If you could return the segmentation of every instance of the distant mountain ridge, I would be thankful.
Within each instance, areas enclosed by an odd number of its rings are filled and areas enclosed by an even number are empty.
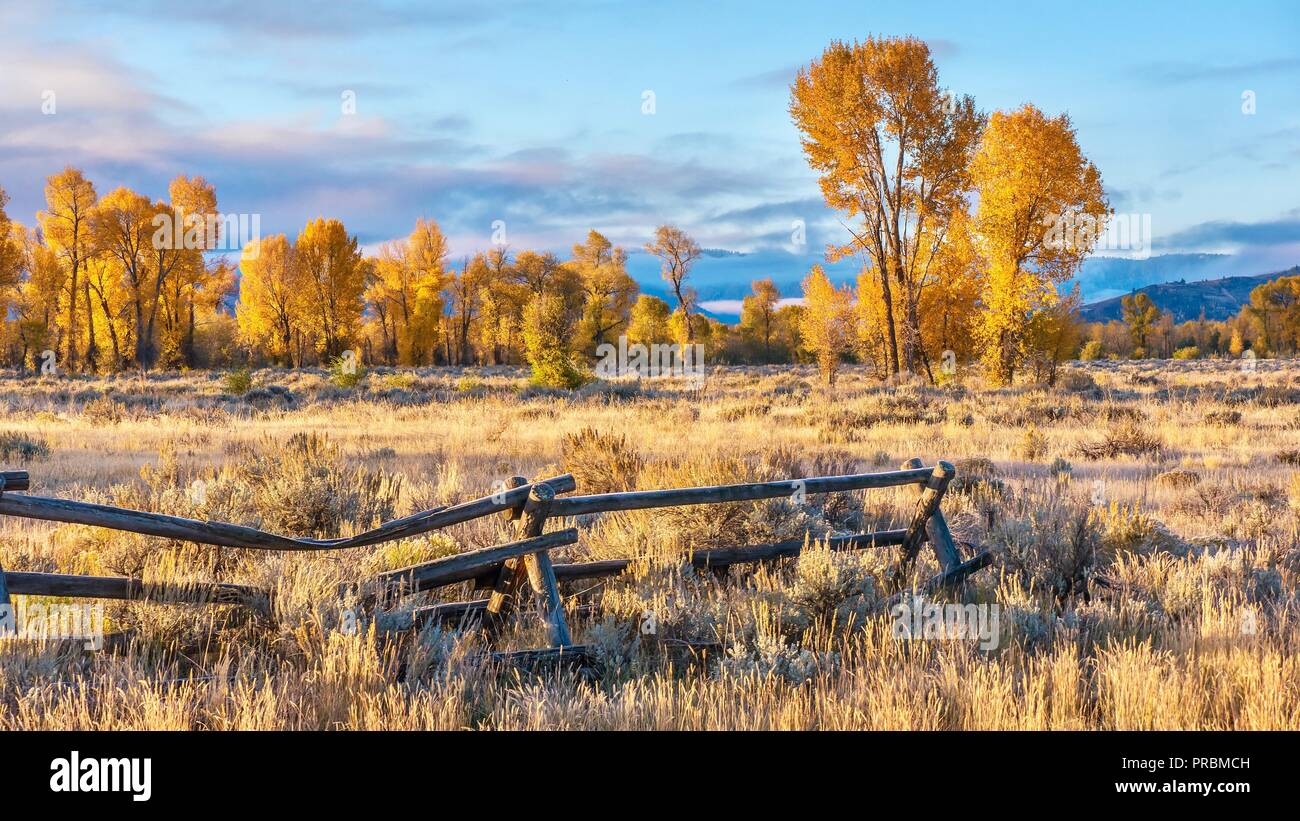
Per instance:
[[[1203,310],[1205,319],[1221,321],[1236,315],[1242,306],[1249,302],[1250,292],[1258,286],[1284,276],[1300,276],[1300,265],[1287,270],[1252,276],[1231,276],[1191,282],[1182,281],[1157,283],[1138,288],[1132,292],[1146,294],[1161,311],[1171,313],[1176,323],[1199,319]],[[1083,319],[1089,322],[1103,322],[1122,319],[1121,295],[1085,305],[1080,312]]]

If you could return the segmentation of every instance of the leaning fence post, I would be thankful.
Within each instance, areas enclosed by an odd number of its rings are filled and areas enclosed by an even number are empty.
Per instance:
[[[959,553],[942,509],[937,505],[926,523],[927,538],[943,571],[948,574],[963,563]],[[902,465],[902,469],[914,469],[922,467],[923,463],[920,458],[914,457]],[[924,493],[924,486],[920,486],[920,492]]]
[[[493,590],[489,598],[488,606],[489,622],[494,621],[502,615],[507,604],[515,594],[520,580],[516,570],[519,563],[518,559],[504,561],[493,585]],[[521,519],[526,502],[516,507],[502,511],[502,517],[509,521]],[[506,481],[506,488],[511,489],[527,484],[527,478],[520,476],[513,476]],[[521,521],[516,528],[516,533],[520,538],[524,537],[524,526]]]
[[[504,563],[487,606],[489,623],[498,627],[525,577],[543,602],[552,645],[564,646],[572,643],[563,612],[563,606],[549,553],[543,552],[526,555],[521,563]],[[519,539],[541,536],[551,504],[555,497],[555,491],[549,484],[541,483],[534,486],[518,517],[519,522],[517,532]],[[514,477],[509,481],[516,487],[526,483],[524,477]]]
[[[895,572],[893,582],[896,589],[901,587],[912,562],[919,551],[922,539],[926,534],[927,526],[933,514],[937,510],[948,485],[955,474],[955,468],[950,463],[940,460],[925,483],[913,517],[906,530],[901,550],[900,560]]]
[[[543,616],[548,625],[549,638],[552,646],[561,647],[571,645],[572,641],[566,621],[552,561],[547,550],[524,556],[524,564],[531,587],[539,599],[543,609]],[[533,488],[524,510],[523,521],[526,532],[535,530],[540,535],[556,492],[548,485],[541,484]]]

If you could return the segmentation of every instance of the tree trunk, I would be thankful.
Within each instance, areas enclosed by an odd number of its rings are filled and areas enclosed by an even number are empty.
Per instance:
[[[887,272],[881,267],[882,296],[887,334],[887,352],[889,367],[889,374],[894,375],[898,374],[900,369],[899,360],[898,343],[893,313],[892,294]]]
[[[86,354],[86,363],[92,374],[98,370],[98,350],[95,335],[93,312],[90,293],[90,283],[89,274],[83,281],[84,296],[88,331],[88,340]]]
[[[79,261],[75,252],[71,257],[71,269],[69,287],[69,299],[67,315],[67,347],[65,357],[65,367],[70,372],[77,372],[77,354],[75,344],[75,322],[76,310]],[[73,238],[74,246],[77,241],[77,234],[74,230]]]
[[[684,298],[679,281],[674,281],[674,290],[683,314],[686,330],[686,338],[687,344],[693,344],[694,340],[694,331],[693,324],[687,302]]]

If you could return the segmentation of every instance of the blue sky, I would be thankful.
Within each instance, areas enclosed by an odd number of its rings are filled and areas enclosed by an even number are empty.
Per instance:
[[[124,184],[159,198],[177,173],[202,174],[216,184],[222,211],[262,214],[262,233],[297,232],[308,218],[336,215],[369,246],[406,233],[421,213],[442,222],[458,255],[489,246],[493,220],[504,220],[510,247],[565,249],[594,226],[627,247],[638,247],[660,221],[678,222],[708,247],[753,252],[744,275],[802,273],[843,230],[823,205],[787,113],[789,79],[833,38],[912,34],[931,43],[942,84],[992,111],[1031,101],[1049,113],[1070,112],[1084,150],[1098,164],[1116,209],[1151,214],[1156,252],[1232,252],[1242,273],[1300,264],[1300,9],[1293,3],[1088,3],[1085,8],[1056,5],[841,2],[761,3],[431,3],[121,2],[111,11],[89,2],[4,3],[0,9],[8,49],[0,50],[0,183],[11,196],[10,216],[29,223],[40,205],[44,177],[69,163],[85,168],[102,193]],[[808,247],[787,246],[795,218],[808,225]],[[55,91],[56,113],[41,113],[43,92]],[[344,91],[355,92],[356,114],[341,112]],[[1242,93],[1255,94],[1256,114],[1242,114]],[[654,114],[642,113],[646,91],[654,93]]]

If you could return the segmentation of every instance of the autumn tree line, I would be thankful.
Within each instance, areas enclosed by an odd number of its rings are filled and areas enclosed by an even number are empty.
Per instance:
[[[737,331],[699,313],[688,275],[702,248],[678,227],[660,226],[644,249],[660,257],[672,303],[642,292],[626,270],[627,254],[594,229],[564,260],[554,253],[498,247],[452,262],[446,237],[435,220],[420,218],[409,235],[367,256],[339,219],[317,218],[294,237],[278,234],[244,242],[237,268],[210,251],[223,247],[225,223],[218,215],[216,189],[201,177],[176,177],[164,201],[121,187],[101,197],[81,169],[68,168],[46,180],[46,205],[31,228],[10,219],[4,209],[8,199],[0,189],[0,357],[7,366],[41,371],[52,359],[58,372],[110,372],[128,369],[215,367],[252,363],[295,367],[331,363],[349,351],[366,362],[412,366],[530,363],[549,381],[576,381],[600,344],[620,339],[647,344],[706,344],[724,358],[788,359],[799,346],[788,335],[795,324],[776,308],[777,293],[768,281],[760,311]]]
[[[1198,319],[1176,322],[1172,313],[1162,310],[1146,293],[1132,293],[1121,298],[1121,319],[1085,324],[1079,356],[1084,360],[1155,358],[1196,359],[1206,357],[1255,357],[1294,356],[1300,352],[1300,274],[1280,277],[1252,289],[1247,303],[1233,316],[1220,321],[1206,319],[1203,309]]]
[[[633,344],[703,344],[725,361],[790,361],[799,351],[793,307],[777,309],[779,294],[770,280],[757,284],[738,329],[699,314],[688,275],[702,248],[678,227],[660,226],[645,249],[661,258],[672,303],[642,292],[626,270],[627,254],[594,229],[564,260],[554,253],[497,247],[453,263],[443,231],[433,219],[419,218],[409,236],[383,245],[369,257],[338,219],[311,220],[294,238],[279,233],[244,243],[237,268],[210,251],[223,246],[215,187],[200,177],[176,177],[164,201],[121,187],[102,196],[81,170],[69,167],[46,180],[46,205],[31,228],[10,219],[4,209],[8,197],[0,192],[0,357],[7,366],[39,371],[53,359],[57,372],[111,372],[129,369],[216,367],[252,363],[295,367],[329,363],[351,350],[367,362],[400,365],[534,364],[552,381],[577,378],[600,344],[626,336]]]
[[[169,186],[167,201],[155,200],[123,187],[102,196],[79,169],[69,168],[48,178],[45,190],[46,205],[31,228],[11,220],[3,209],[9,199],[0,188],[0,351],[9,366],[36,368],[53,364],[63,371],[109,372],[131,367],[199,365],[207,356],[199,338],[211,338],[220,302],[233,289],[236,279],[232,265],[205,257],[205,250],[217,240],[206,224],[186,242],[184,236],[156,243],[160,224],[174,225],[176,215],[216,213],[215,190],[200,177],[177,177]]]
[[[201,177],[176,177],[161,200],[121,187],[102,196],[80,170],[69,167],[46,181],[46,206],[30,229],[7,218],[0,190],[0,357],[11,367],[38,369],[53,351],[60,371],[79,372],[269,364],[291,367],[330,364],[349,351],[365,362],[394,365],[529,364],[538,382],[571,386],[584,380],[602,344],[700,345],[711,363],[816,362],[828,382],[847,360],[865,363],[884,379],[918,373],[938,383],[958,367],[977,366],[992,384],[1010,384],[1018,375],[1053,382],[1059,362],[1078,356],[1153,355],[1193,347],[1208,354],[1249,345],[1259,353],[1294,351],[1298,287],[1273,285],[1222,329],[1203,322],[1175,327],[1152,306],[1126,304],[1124,322],[1085,327],[1078,319],[1079,291],[1066,287],[1097,242],[1111,212],[1098,169],[1083,155],[1068,115],[1049,116],[1030,104],[989,114],[940,86],[928,45],[916,38],[870,38],[859,43],[834,42],[793,81],[788,108],[827,205],[839,212],[848,240],[825,249],[828,262],[856,262],[856,283],[837,284],[815,265],[796,294],[782,294],[770,278],[753,282],[737,326],[723,324],[701,312],[690,274],[703,249],[684,230],[661,224],[643,246],[660,261],[667,299],[644,293],[627,272],[627,252],[593,229],[565,255],[500,246],[454,260],[438,222],[420,217],[409,234],[367,255],[340,220],[323,217],[308,222],[296,236],[277,234],[244,242],[237,268],[210,251],[223,247],[215,188]],[[159,242],[158,225],[177,225],[169,238]],[[782,296],[802,297],[801,304],[782,304]]]

